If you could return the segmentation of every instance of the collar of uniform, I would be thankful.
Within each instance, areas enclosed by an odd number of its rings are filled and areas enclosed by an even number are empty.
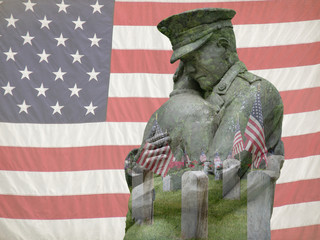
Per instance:
[[[217,85],[213,88],[213,92],[217,93],[217,94],[221,95],[225,94],[233,81],[239,73],[247,71],[246,66],[240,61],[238,61],[229,69]]]
[[[200,95],[198,96],[202,95],[197,91],[192,89],[175,89],[177,90],[173,90],[170,94],[169,96],[170,98],[176,95],[183,94],[187,94]]]

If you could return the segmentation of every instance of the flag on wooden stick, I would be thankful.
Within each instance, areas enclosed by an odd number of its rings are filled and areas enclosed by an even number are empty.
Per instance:
[[[252,157],[252,162],[257,169],[260,165],[263,158],[264,159],[267,166],[267,149],[265,143],[265,139],[263,123],[263,119],[261,103],[260,94],[260,87],[258,87],[258,91],[256,97],[256,99],[253,105],[252,111],[249,118],[246,128],[245,133],[246,140],[245,145],[245,149],[253,154]]]

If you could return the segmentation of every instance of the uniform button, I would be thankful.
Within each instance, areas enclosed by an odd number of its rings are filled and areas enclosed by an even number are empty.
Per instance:
[[[217,88],[221,91],[222,91],[226,89],[226,85],[227,84],[223,83]]]

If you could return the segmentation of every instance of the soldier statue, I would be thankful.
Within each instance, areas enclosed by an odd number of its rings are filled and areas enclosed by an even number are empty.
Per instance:
[[[172,64],[180,59],[180,63],[173,77],[174,87],[169,99],[152,115],[145,129],[143,140],[140,150],[132,150],[131,155],[131,162],[137,160],[145,143],[155,144],[152,150],[165,144],[170,144],[172,152],[178,162],[185,151],[191,160],[196,159],[204,152],[207,158],[212,161],[217,152],[221,159],[225,160],[232,149],[236,126],[239,121],[241,133],[244,133],[259,88],[260,92],[266,148],[269,161],[277,161],[277,163],[270,163],[270,166],[281,165],[283,161],[284,149],[281,137],[283,114],[283,104],[278,91],[270,82],[248,71],[244,63],[239,60],[236,48],[236,42],[231,19],[235,16],[235,11],[228,9],[206,8],[192,10],[168,17],[159,23],[157,27],[160,32],[169,38],[172,45],[173,51],[170,61]],[[241,166],[238,172],[239,176],[243,176],[251,162],[252,154],[244,150],[241,154]],[[165,132],[160,140],[154,142],[150,134],[153,125],[156,118],[159,125]],[[275,167],[274,171],[280,171],[279,167]],[[160,150],[159,154],[163,154]]]
[[[284,148],[281,139],[283,112],[283,105],[279,93],[273,85],[268,81],[247,71],[246,67],[238,58],[236,47],[236,42],[231,20],[235,14],[234,10],[210,8],[206,9],[198,9],[171,16],[158,24],[159,31],[168,37],[172,43],[173,53],[169,62],[173,63],[180,59],[180,64],[174,76],[174,88],[168,101],[161,106],[151,117],[145,129],[142,146],[148,139],[151,129],[156,118],[161,128],[169,133],[162,138],[163,143],[170,142],[171,149],[177,161],[181,158],[183,151],[187,153],[190,159],[198,159],[204,150],[207,158],[213,160],[215,154],[219,153],[220,159],[226,159],[232,148],[236,124],[239,120],[241,132],[245,130],[252,107],[256,97],[259,85],[260,89],[266,147],[270,155],[284,155]],[[241,156],[242,164],[239,174],[242,175],[251,161],[251,153],[244,151]],[[132,151],[136,154],[140,151]]]

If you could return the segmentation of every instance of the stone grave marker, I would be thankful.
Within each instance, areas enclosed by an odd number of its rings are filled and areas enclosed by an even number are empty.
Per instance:
[[[223,162],[223,198],[226,199],[240,199],[240,178],[237,173],[238,173],[238,169],[240,168],[240,161],[235,159],[228,159]]]
[[[270,220],[272,212],[275,185],[272,179],[273,179],[274,171],[263,170],[258,170],[249,172],[247,180],[247,239],[250,240],[270,240],[271,236],[270,227]]]
[[[190,171],[184,173],[182,177],[182,188],[181,195],[182,199],[181,204],[181,233],[183,239],[189,239],[193,238],[206,239],[208,236],[208,178],[206,174],[202,171]]]
[[[153,223],[154,191],[153,173],[150,171],[143,171],[143,173],[135,174],[135,172],[132,176],[132,187],[133,185],[132,194],[132,218],[139,224],[151,224]]]

